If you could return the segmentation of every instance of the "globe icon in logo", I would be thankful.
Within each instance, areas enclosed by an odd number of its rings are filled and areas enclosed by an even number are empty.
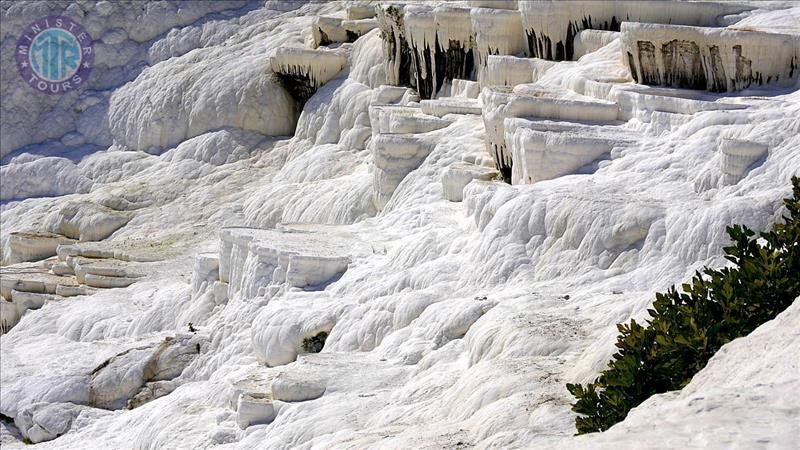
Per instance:
[[[15,57],[18,70],[23,79],[39,92],[53,94],[64,93],[78,88],[86,83],[94,62],[93,44],[90,36],[82,26],[69,18],[61,16],[48,16],[38,20],[27,27],[17,42]]]

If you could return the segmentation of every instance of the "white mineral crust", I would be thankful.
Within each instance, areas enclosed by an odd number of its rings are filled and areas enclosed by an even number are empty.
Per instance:
[[[121,2],[79,0],[1,2],[0,159],[0,444],[5,448],[81,449],[242,448],[795,448],[800,420],[800,300],[747,336],[726,344],[682,391],[654,395],[607,432],[577,437],[566,383],[591,382],[616,350],[617,323],[645,319],[656,293],[686,281],[703,266],[725,267],[726,226],[738,223],[764,231],[786,214],[780,199],[790,196],[790,176],[800,175],[800,65],[798,59],[800,4],[792,2],[487,1],[201,1]],[[62,95],[39,95],[8,65],[23,27],[47,15],[66,15],[84,26],[95,40],[96,65],[85,88]]]

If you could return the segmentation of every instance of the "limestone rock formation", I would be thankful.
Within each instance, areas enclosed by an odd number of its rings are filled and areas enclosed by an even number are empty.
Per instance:
[[[796,350],[798,302],[750,335],[727,344],[682,391],[653,396],[611,430],[577,438],[567,384],[593,381],[612,356],[619,323],[646,320],[655,293],[682,283],[703,267],[724,267],[725,227],[739,223],[760,231],[783,219],[792,176],[800,174],[800,74],[798,70],[800,7],[796,2],[467,0],[451,1],[316,0],[119,2],[84,0],[0,2],[2,59],[9,62],[23,28],[40,17],[62,15],[82,24],[94,41],[95,66],[85,87],[59,96],[32,91],[13,63],[0,66],[0,441],[4,449],[34,443],[43,448],[401,448],[794,447],[799,406]]]

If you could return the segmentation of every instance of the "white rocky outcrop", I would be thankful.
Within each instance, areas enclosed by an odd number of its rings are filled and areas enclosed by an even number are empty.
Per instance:
[[[320,49],[308,49],[293,47],[289,48],[281,48],[271,60],[271,68],[282,80],[284,85],[298,101],[305,102],[321,86],[333,78],[343,69],[347,62],[347,57],[340,52]]]
[[[266,289],[279,287],[283,285],[300,288],[317,286],[346,271],[351,260],[360,250],[358,242],[346,234],[339,234],[322,230],[317,232],[299,229],[272,230],[249,228],[227,228],[220,232],[219,279],[230,285],[229,296],[236,294],[249,298],[264,294]]]
[[[342,25],[343,18],[333,17],[318,16],[313,19],[312,26],[312,38],[311,47],[316,48],[320,46],[326,46],[333,43],[341,43],[349,41],[346,31]]]
[[[525,43],[522,28],[522,18],[519,10],[512,10],[481,8],[471,10],[471,20],[475,38],[475,60],[477,76],[476,78],[482,86],[486,86],[484,79],[489,55],[515,55],[524,53]]]
[[[86,202],[73,202],[65,205],[59,211],[48,218],[47,226],[52,232],[83,241],[98,241],[106,238],[130,221],[130,216],[124,212],[119,212],[107,207],[98,204]]]
[[[27,161],[18,158],[12,159],[10,163],[0,167],[0,177],[3,181],[0,191],[0,201],[5,201],[40,196],[58,196],[73,193],[84,193],[89,191],[93,184],[92,180],[82,173],[74,163],[66,158],[52,157],[42,157]],[[54,179],[51,175],[55,171],[61,175]]]
[[[527,49],[530,56],[559,61],[576,59],[574,38],[580,31],[587,29],[619,31],[621,22],[635,22],[703,26],[719,26],[725,24],[717,22],[723,17],[751,9],[744,5],[719,2],[685,2],[674,0],[644,3],[633,1],[593,0],[544,1],[540,0],[521,0],[519,4],[527,40]]]
[[[496,178],[499,174],[495,169],[466,163],[452,165],[446,169],[442,176],[442,185],[445,198],[450,201],[459,202],[463,200],[463,188],[473,180],[490,180]]]
[[[348,19],[353,20],[367,19],[376,17],[376,12],[375,5],[368,1],[348,0],[345,5],[345,11]]]
[[[474,81],[461,79],[453,79],[451,86],[451,96],[456,97],[473,98],[477,99],[480,94],[480,84]]]
[[[159,153],[189,138],[227,126],[235,127],[268,135],[287,135],[292,133],[297,119],[293,100],[268,69],[268,62],[262,50],[272,42],[264,40],[265,32],[252,34],[235,35],[224,45],[202,49],[179,56],[177,60],[167,64],[163,62],[149,67],[134,81],[115,90],[110,100],[108,119],[111,134],[116,142],[130,148],[155,153]],[[278,34],[273,38],[283,42],[300,40],[299,32]],[[202,67],[193,63],[200,60],[207,61]]]
[[[398,186],[409,173],[418,167],[430,153],[432,149],[430,141],[423,136],[415,134],[380,134],[374,138],[371,143],[375,167],[373,178],[373,200],[375,207],[379,210],[383,209]]]
[[[585,55],[596,51],[612,42],[620,36],[620,33],[616,31],[610,31],[589,29],[585,29],[577,33],[573,40],[573,46],[574,50],[573,58],[576,60]]]
[[[58,246],[63,244],[68,245],[76,241],[63,235],[41,231],[35,231],[33,232],[11,232],[5,244],[2,261],[4,265],[9,264],[14,264],[19,262],[36,261],[56,255],[56,250]]]
[[[89,403],[93,406],[106,409],[121,409],[149,382],[168,380],[178,377],[185,368],[203,349],[207,344],[207,337],[193,333],[185,333],[172,337],[167,337],[161,342],[146,347],[132,348],[113,357],[99,366],[92,372],[89,390]]]
[[[294,361],[299,355],[307,352],[303,347],[304,339],[312,338],[323,332],[329,334],[336,324],[340,311],[326,311],[304,301],[307,309],[301,310],[295,310],[287,307],[286,302],[270,302],[259,314],[254,320],[251,337],[255,355],[259,362],[271,367],[286,365]]]
[[[800,37],[781,34],[713,28],[624,22],[621,28],[621,40],[626,61],[635,80],[644,84],[681,88],[702,89],[717,92],[736,91],[750,87],[774,83],[779,86],[792,86],[798,78],[796,69],[800,61]]]
[[[245,429],[251,425],[268,424],[272,422],[276,417],[276,413],[273,402],[267,398],[261,397],[254,397],[243,393],[238,399],[236,408],[237,412],[237,423],[241,429]]]
[[[505,121],[509,118],[521,117],[560,121],[585,122],[611,122],[616,120],[619,114],[619,107],[616,103],[584,96],[562,88],[546,87],[534,84],[532,85],[520,85],[516,88],[504,87],[487,87],[482,91],[481,98],[483,105],[483,118],[486,130],[486,139],[487,151],[494,156],[499,170],[504,173],[504,177],[511,179],[511,170],[515,157],[509,150],[506,140]]]
[[[74,420],[84,411],[88,409],[87,407],[70,403],[43,403],[34,404],[18,413],[13,422],[19,430],[31,443],[36,444],[54,439],[59,436],[67,432],[70,428]]]

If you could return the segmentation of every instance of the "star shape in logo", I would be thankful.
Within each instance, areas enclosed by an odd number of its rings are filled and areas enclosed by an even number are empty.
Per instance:
[[[21,62],[21,67],[25,68],[28,67],[28,63],[24,61]]]
[[[84,62],[83,65],[84,68],[90,68],[90,66],[88,62]]]

